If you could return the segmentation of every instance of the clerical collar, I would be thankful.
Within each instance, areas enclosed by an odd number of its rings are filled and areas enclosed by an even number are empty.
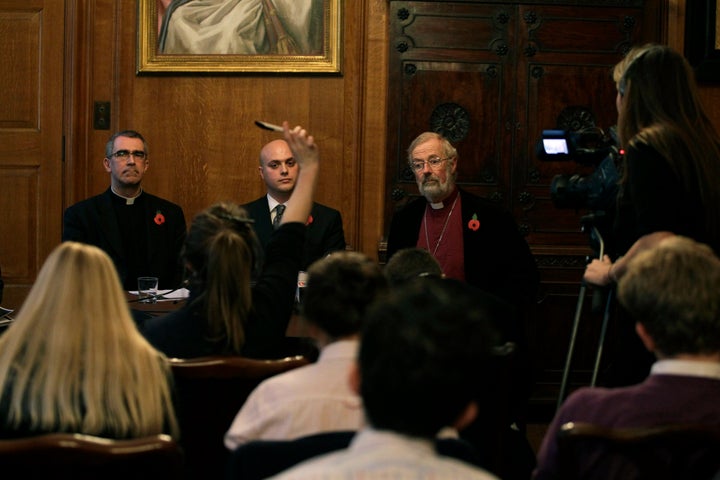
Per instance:
[[[434,203],[430,202],[430,207],[434,210],[439,210],[445,207],[445,205],[444,200],[447,200],[449,204],[453,202],[459,192],[456,188],[447,198],[438,202]]]
[[[125,204],[128,205],[133,205],[135,201],[143,192],[143,191],[141,187],[138,193],[138,194],[133,197],[127,197],[122,195],[115,191],[113,187],[111,185],[111,189],[112,193],[121,198],[125,200]]]

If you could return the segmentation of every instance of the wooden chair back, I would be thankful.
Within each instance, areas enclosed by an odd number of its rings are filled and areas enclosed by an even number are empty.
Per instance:
[[[0,464],[3,479],[26,478],[119,479],[184,479],[184,455],[178,444],[169,435],[157,435],[134,439],[117,440],[82,434],[60,433],[53,433],[30,437],[0,440]]]
[[[170,359],[177,396],[177,414],[181,432],[180,443],[185,452],[187,469],[190,478],[222,478],[229,453],[223,443],[224,435],[236,415],[253,389],[262,381],[275,375],[310,363],[305,357],[297,356],[268,360],[253,359],[237,356],[214,356],[191,359]]]
[[[570,422],[562,426],[558,438],[558,467],[561,479],[596,479],[619,478],[630,480],[709,479],[720,479],[720,427],[703,425],[670,425],[642,428],[608,428],[590,424]]]

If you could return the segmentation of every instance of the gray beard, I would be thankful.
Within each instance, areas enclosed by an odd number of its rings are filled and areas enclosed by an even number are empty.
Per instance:
[[[431,203],[436,203],[441,201],[445,199],[453,191],[454,185],[448,180],[444,185],[440,183],[436,183],[429,185],[419,185],[419,190],[422,195]]]

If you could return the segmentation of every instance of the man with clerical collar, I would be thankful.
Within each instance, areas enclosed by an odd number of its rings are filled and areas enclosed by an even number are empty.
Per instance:
[[[425,132],[418,136],[408,148],[408,160],[422,196],[410,202],[393,216],[388,236],[387,255],[388,262],[399,249],[418,247],[429,251],[437,260],[445,277],[460,280],[500,299],[507,311],[499,328],[503,340],[515,343],[516,347],[511,368],[512,378],[509,405],[511,422],[522,428],[532,384],[532,372],[524,323],[535,298],[539,277],[534,259],[511,214],[489,201],[458,188],[456,182],[459,155],[457,151],[446,138],[436,132]],[[464,437],[471,442],[482,441],[483,426],[473,424],[465,430]]]
[[[266,144],[261,149],[258,168],[260,177],[266,185],[267,194],[243,206],[254,221],[253,227],[264,249],[269,240],[275,225],[279,223],[278,206],[282,209],[294,190],[299,168],[285,139],[277,139]],[[304,272],[315,261],[334,251],[344,250],[346,246],[341,213],[336,209],[314,202],[310,215],[306,223],[306,237],[301,268]]]
[[[141,134],[132,130],[125,130],[112,135],[107,143],[103,164],[105,169],[110,175],[111,185],[105,192],[75,204],[65,210],[62,241],[77,241],[94,245],[104,250],[113,260],[124,288],[128,290],[137,290],[137,277],[142,276],[154,276],[159,278],[159,289],[178,288],[182,279],[182,268],[179,255],[186,233],[185,217],[180,206],[143,191],[141,181],[150,164],[147,143]]]
[[[512,216],[489,201],[459,189],[456,184],[458,153],[446,138],[436,132],[425,132],[418,136],[408,148],[408,160],[423,198],[416,199],[394,214],[388,236],[387,255],[388,261],[395,252],[403,248],[418,247],[429,251],[439,262],[445,277],[459,279],[501,298],[515,305],[529,305],[535,297],[539,277],[534,259]]]

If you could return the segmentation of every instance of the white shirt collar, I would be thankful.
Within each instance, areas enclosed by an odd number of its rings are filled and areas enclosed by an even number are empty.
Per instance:
[[[111,185],[111,189],[112,193],[121,198],[125,200],[127,206],[128,205],[133,205],[135,201],[143,192],[142,188],[140,188],[139,192],[133,197],[127,197],[122,195],[114,190],[114,189]]]
[[[720,363],[708,361],[701,361],[670,359],[664,359],[654,363],[651,368],[651,374],[682,375],[686,376],[705,377],[720,380]]]
[[[269,211],[270,212],[272,212],[275,207],[280,203],[276,200],[268,193],[266,196],[268,201]]]
[[[348,340],[340,340],[334,341],[324,346],[321,350],[318,360],[319,361],[327,359],[347,358],[356,359],[359,346],[359,339],[350,339]]]

